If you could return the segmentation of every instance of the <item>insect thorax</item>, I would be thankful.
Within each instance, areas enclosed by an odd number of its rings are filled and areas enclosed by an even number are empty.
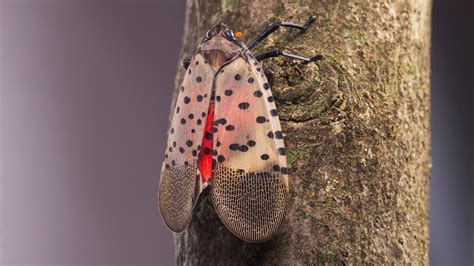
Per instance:
[[[244,50],[244,48],[238,44],[228,40],[222,37],[213,37],[212,39],[205,41],[199,46],[198,50],[203,56],[206,61],[206,63],[210,64],[214,71],[217,71],[223,65],[227,63]]]

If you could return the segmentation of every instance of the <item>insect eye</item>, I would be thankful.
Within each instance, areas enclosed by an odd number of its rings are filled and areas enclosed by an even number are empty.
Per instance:
[[[230,38],[234,38],[234,34],[233,31],[228,30],[227,32],[226,30],[226,35]]]

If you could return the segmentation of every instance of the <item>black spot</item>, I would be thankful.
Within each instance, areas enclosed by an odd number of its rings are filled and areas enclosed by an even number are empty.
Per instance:
[[[229,89],[227,90],[223,93],[227,96],[231,96],[233,93],[233,91]]]
[[[275,131],[275,138],[278,139],[283,139],[283,136],[281,131]]]
[[[214,139],[213,138],[213,134],[209,132],[205,132],[205,139],[210,140]]]
[[[199,63],[199,61],[197,61],[196,60],[195,65],[198,65]]]
[[[194,115],[193,114],[189,114],[188,117],[189,119],[193,119],[194,117]]]
[[[236,128],[232,125],[228,125],[224,128],[228,131],[231,131],[235,129]]]
[[[256,68],[256,69],[259,73],[261,70],[261,68]]]
[[[264,89],[267,90],[270,88],[269,84],[268,83],[264,83],[263,86]]]
[[[217,167],[216,166],[217,163],[215,159],[212,159],[212,168],[213,170]]]
[[[222,118],[217,120],[213,123],[216,125],[216,126],[220,124],[223,125],[225,125],[227,122],[225,118]]]
[[[171,167],[169,166],[171,165],[167,164],[164,166],[168,169]]]
[[[172,165],[175,166],[176,164],[175,160],[172,160]]]
[[[220,147],[221,146],[221,142],[219,141],[217,141],[216,144],[217,147]]]
[[[267,98],[268,102],[273,102],[274,100],[273,96],[270,96]]]
[[[188,163],[190,162],[186,161],[184,163],[185,166],[188,166],[190,164]]]
[[[197,78],[196,76],[196,82],[198,82],[198,83],[202,81],[202,77],[198,76]]]
[[[235,144],[231,144],[229,147],[230,150],[235,151],[239,149],[239,144],[233,143]]]
[[[201,148],[201,145],[198,145],[197,148],[198,152]]]
[[[278,151],[279,155],[285,155],[285,148],[281,147],[277,149],[279,150]]]
[[[267,135],[269,138],[274,138],[274,135],[272,131],[269,131]]]
[[[196,132],[195,129],[192,129],[191,132],[194,133]]]
[[[235,80],[240,80],[241,79],[241,75],[240,74],[236,74],[238,75],[235,75],[234,79],[235,77]]]
[[[212,151],[212,155],[215,156],[217,156],[218,152],[217,154],[217,150],[213,149]]]
[[[174,128],[171,128],[170,133],[173,134],[174,134]]]
[[[250,147],[254,147],[256,144],[256,142],[252,140],[249,140],[247,143],[248,146]]]
[[[281,171],[282,174],[287,174],[287,168],[285,167],[281,167],[280,171]]]
[[[174,141],[172,145],[173,145],[173,149],[174,148],[176,147],[176,141]]]
[[[165,158],[168,158],[169,157],[168,154],[165,154]]]
[[[248,109],[249,107],[249,103],[247,102],[243,102],[239,104],[238,107],[243,110]]]
[[[186,121],[183,117],[181,120],[181,124],[185,124],[186,122]]]
[[[244,145],[240,145],[239,148],[240,151],[243,152],[247,152],[249,150],[248,146]]]
[[[191,67],[188,72],[190,75],[191,73]]]
[[[186,150],[182,147],[179,148],[180,153],[184,153],[185,151]]]
[[[193,156],[197,156],[197,150],[193,150],[192,153]]]
[[[213,127],[213,133],[215,133],[219,130],[218,129],[217,127]]]
[[[193,141],[192,140],[188,140],[187,139],[186,144],[188,147],[192,147],[193,143]]]
[[[206,112],[202,112],[201,115],[203,117],[207,116],[206,115]]]
[[[277,116],[277,110],[275,109],[274,109],[270,110],[271,117],[272,116],[274,117]]]
[[[170,146],[168,150],[170,151],[168,152],[173,152],[173,148],[171,147]]]
[[[189,104],[191,100],[189,97],[185,96],[184,98],[184,102],[185,104]]]
[[[249,83],[253,83],[254,82],[254,78],[250,77],[248,80]]]
[[[279,165],[274,165],[273,168],[274,171],[280,171],[280,169]]]
[[[197,101],[200,102],[203,100],[203,96],[202,95],[198,95],[197,97]]]
[[[225,157],[223,155],[219,155],[217,158],[217,159],[219,163],[223,163],[225,161]]]
[[[196,123],[198,124],[196,125],[201,125],[202,121],[201,119],[197,119]]]
[[[208,96],[205,92],[204,97],[204,98],[208,98],[206,97]]]
[[[182,92],[184,91],[184,87],[182,85],[181,88],[180,88]]]
[[[219,102],[220,102],[221,98],[220,96],[216,96],[216,101]]]
[[[261,157],[262,160],[268,160],[269,159],[269,155],[265,154],[262,154]]]
[[[205,147],[203,151],[204,153],[204,154],[208,155],[211,154],[212,150],[210,148],[206,147]]]
[[[260,97],[264,94],[262,92],[257,90],[257,91],[254,92],[254,96],[256,97]]]
[[[267,121],[265,117],[263,116],[259,116],[256,118],[256,122],[259,123],[265,123]]]
[[[178,114],[180,110],[180,109],[179,105],[176,109],[176,113]]]

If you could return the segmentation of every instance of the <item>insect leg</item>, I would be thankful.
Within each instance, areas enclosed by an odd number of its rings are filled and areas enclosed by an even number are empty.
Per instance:
[[[183,59],[182,63],[182,67],[185,69],[186,69],[188,68],[190,63],[191,63],[191,59],[188,57],[187,57]]]
[[[303,32],[315,21],[316,17],[314,16],[310,16],[308,20],[303,25],[297,24],[290,22],[280,21],[272,23],[253,40],[247,45],[248,49],[251,50],[254,48],[262,41],[271,34],[281,27],[295,28],[300,30]]]
[[[264,72],[265,75],[267,80],[270,87],[272,87],[273,83],[274,73],[271,69],[266,69]]]
[[[319,54],[316,55],[312,57],[306,57],[294,54],[288,51],[273,50],[268,52],[263,53],[256,56],[257,61],[261,61],[267,59],[280,56],[284,56],[297,59],[302,60],[306,62],[317,61],[323,59],[323,55]]]

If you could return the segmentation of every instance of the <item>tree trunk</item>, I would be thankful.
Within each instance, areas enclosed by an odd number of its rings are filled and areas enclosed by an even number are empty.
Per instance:
[[[321,1],[257,0],[250,1],[228,0],[211,1],[199,0],[187,0],[185,34],[183,42],[182,58],[191,54],[211,26],[222,21],[234,30],[243,32],[243,40],[247,42],[268,24],[277,20],[284,20],[302,23],[312,14],[318,18],[306,33],[299,34],[297,30],[281,29],[264,42],[258,52],[284,48],[304,55],[325,54],[325,59],[316,63],[305,64],[292,60],[281,58],[267,60],[264,65],[275,72],[273,89],[285,138],[292,190],[286,219],[279,231],[271,240],[258,244],[245,243],[234,236],[224,227],[212,207],[208,193],[203,193],[195,209],[191,223],[186,232],[175,236],[177,265],[194,265],[275,264],[283,265],[333,263],[369,263],[378,264],[416,262],[428,265],[428,192],[430,163],[429,106],[429,61],[431,0],[358,1],[336,0]],[[184,72],[180,69],[176,81],[180,83]]]

